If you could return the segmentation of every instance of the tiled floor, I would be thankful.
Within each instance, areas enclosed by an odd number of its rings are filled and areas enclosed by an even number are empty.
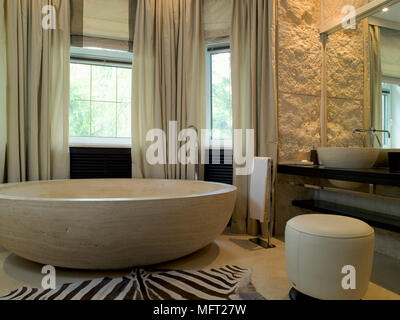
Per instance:
[[[204,269],[232,264],[247,268],[251,268],[253,272],[252,281],[258,291],[268,299],[272,300],[279,299],[287,299],[290,286],[286,276],[284,242],[274,239],[277,248],[268,250],[258,247],[248,241],[249,237],[243,236],[222,235],[218,240],[206,248],[192,255],[157,267],[164,269]],[[42,278],[40,265],[19,258],[0,247],[0,296],[5,294],[21,286],[40,287]],[[106,272],[85,272],[61,269],[57,269],[57,285],[87,279],[92,279],[105,276],[119,276],[127,273],[130,271]],[[378,285],[371,283],[365,299],[379,300],[400,299],[400,296]],[[380,270],[377,277],[380,283],[390,283],[384,276],[385,272]],[[379,268],[385,268],[385,263],[389,263],[385,259],[381,259]],[[392,271],[387,274],[393,275]]]

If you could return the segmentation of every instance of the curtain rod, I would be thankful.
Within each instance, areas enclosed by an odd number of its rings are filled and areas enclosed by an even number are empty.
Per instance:
[[[228,45],[224,45],[226,46],[221,46],[211,47],[207,48],[207,51],[210,52],[218,51],[223,50],[229,50],[230,48],[230,46]]]
[[[71,56],[70,61],[73,63],[92,64],[103,65],[119,67],[131,68],[132,67],[132,63],[122,61],[105,59],[88,58],[76,56]]]

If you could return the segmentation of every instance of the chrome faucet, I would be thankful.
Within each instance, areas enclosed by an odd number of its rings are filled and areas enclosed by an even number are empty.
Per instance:
[[[194,129],[196,133],[196,152],[197,150],[195,169],[195,175],[194,179],[197,181],[199,180],[200,172],[200,144],[199,135],[199,131],[197,127],[193,125],[192,125],[187,128],[188,129]],[[187,166],[186,168],[186,177],[187,175]]]
[[[390,131],[386,130],[380,130],[373,128],[368,129],[364,129],[356,128],[358,129],[354,129],[352,133],[352,135],[353,137],[355,133],[361,134],[365,133],[374,138],[376,138],[380,148],[382,148],[382,143],[378,135],[378,133],[387,133],[389,139],[391,138],[391,134]],[[366,144],[365,141],[365,137],[364,140],[364,144]],[[372,148],[373,146],[373,141],[372,143]]]

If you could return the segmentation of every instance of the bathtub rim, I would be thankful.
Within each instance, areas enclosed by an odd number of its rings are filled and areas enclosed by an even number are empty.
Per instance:
[[[233,192],[237,192],[237,186],[215,182],[173,179],[169,180],[165,179],[129,179],[124,178],[120,179],[116,178],[117,179],[78,179],[74,180],[70,179],[36,181],[32,181],[19,183],[14,183],[0,184],[0,200],[20,201],[47,202],[117,202],[140,201],[152,201],[186,199],[210,196],[215,195],[219,195]],[[160,181],[176,181],[174,182],[187,181],[205,184],[219,185],[224,187],[219,190],[210,192],[200,193],[195,193],[187,195],[168,196],[156,197],[139,197],[117,198],[52,198],[30,197],[14,196],[3,194],[1,193],[3,189],[23,184],[24,185],[45,183],[75,181],[77,182],[82,181],[108,181],[116,180],[121,181],[134,180]]]

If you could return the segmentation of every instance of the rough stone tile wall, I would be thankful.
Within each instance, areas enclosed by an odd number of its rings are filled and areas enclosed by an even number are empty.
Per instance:
[[[278,62],[279,114],[280,160],[304,159],[312,148],[320,145],[320,125],[321,77],[322,64],[321,45],[319,30],[320,22],[320,0],[280,0],[278,8]]]
[[[365,48],[363,24],[359,23],[356,30],[341,30],[329,36],[327,44],[327,54],[326,58],[327,76],[327,89],[328,103],[327,107],[328,117],[327,130],[328,142],[328,146],[333,147],[345,147],[358,146],[362,145],[362,138],[352,136],[352,130],[355,128],[364,128],[364,100],[366,92],[364,92],[365,72],[364,60]]]
[[[363,142],[359,135],[352,135],[352,130],[355,128],[363,128],[363,100],[355,100],[336,98],[328,98],[328,121],[327,125],[328,135],[328,146],[333,147],[343,147],[360,146]]]
[[[336,1],[328,0],[279,0],[278,13],[278,62],[279,114],[280,160],[299,160],[306,159],[310,150],[314,147],[320,146],[320,117],[322,70],[322,53],[320,33],[321,1],[325,7],[323,14],[331,16],[340,15],[341,9],[345,4],[352,4],[357,7],[366,4],[369,0],[340,0]],[[367,110],[364,101],[365,96],[364,87],[365,68],[364,64],[365,44],[362,24],[358,24],[357,30],[342,30],[329,36],[327,44],[327,71],[328,121],[327,126],[328,146],[359,146],[363,141],[358,137],[352,137],[352,130],[357,127],[364,127]]]

